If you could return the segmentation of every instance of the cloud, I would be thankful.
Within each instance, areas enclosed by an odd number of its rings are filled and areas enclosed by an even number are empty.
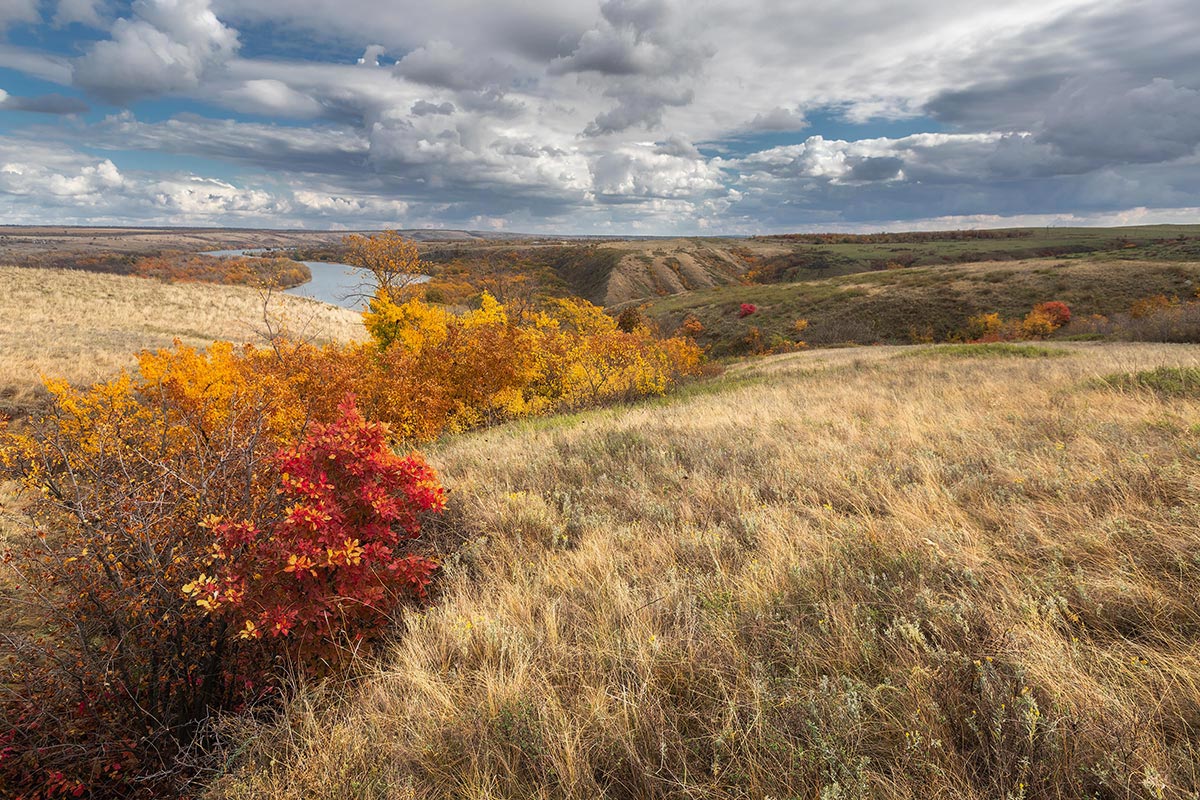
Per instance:
[[[424,116],[433,114],[442,115],[449,115],[454,113],[456,109],[453,103],[447,102],[436,104],[423,100],[419,100],[411,106],[411,113],[415,116]]]
[[[64,26],[74,22],[97,28],[102,28],[104,19],[108,13],[108,3],[104,0],[59,0],[52,21],[55,26]]]
[[[0,0],[0,29],[17,22],[34,22],[39,19],[38,6],[37,0]]]
[[[323,105],[309,95],[292,88],[282,81],[274,79],[253,79],[242,82],[239,86],[221,91],[220,98],[227,107],[253,114],[274,114],[282,116],[305,118],[319,116],[324,110]]]
[[[379,67],[379,59],[386,53],[386,49],[383,45],[374,44],[368,45],[364,52],[363,56],[358,59],[357,63],[362,66],[375,67]]]
[[[1126,163],[1154,163],[1174,160],[1194,153],[1200,143],[1200,90],[1177,85],[1171,79],[1157,78],[1144,85],[1122,88],[1119,80],[1094,78],[1069,80],[1052,96],[1049,111],[1038,135],[1039,140],[1053,145],[1068,156],[1076,156],[1103,164]]]
[[[87,112],[90,108],[87,104],[78,98],[70,97],[55,93],[31,96],[16,96],[0,91],[0,107],[7,110],[31,112],[58,115],[67,115]]]
[[[198,88],[205,77],[234,55],[239,46],[237,32],[220,22],[210,7],[209,0],[134,0],[131,17],[118,19],[112,27],[110,39],[96,43],[86,54],[75,62],[73,73],[75,84],[117,103],[125,103],[139,97]]]
[[[22,179],[43,186],[93,185],[96,147],[106,151],[126,183],[91,195],[90,215],[154,219],[257,220],[276,214],[289,224],[358,224],[397,216],[443,226],[504,219],[512,228],[613,231],[777,230],[810,225],[853,226],[902,221],[1103,215],[1131,208],[1191,207],[1200,191],[1200,62],[1193,56],[1200,27],[1193,0],[960,0],[951,16],[939,0],[812,0],[800,11],[771,0],[562,0],[551,5],[524,0],[447,0],[404,14],[383,0],[138,0],[129,5],[89,0],[0,0],[0,20],[36,22],[29,42],[55,41],[55,48],[0,42],[0,66],[135,107],[138,113],[54,125],[18,116],[0,141],[49,142],[76,154],[63,161],[32,159]],[[3,99],[2,107],[66,114],[85,110],[66,88],[61,93]],[[50,26],[79,23],[106,30],[103,41],[81,44],[75,59],[62,55]],[[196,174],[139,169],[130,151],[184,155]],[[73,213],[70,197],[48,191],[47,215]]]
[[[458,90],[473,90],[502,85],[511,75],[511,69],[495,60],[474,56],[470,57],[460,48],[444,40],[435,40],[408,53],[394,65],[395,74],[415,83],[431,87]]]
[[[795,109],[788,109],[778,106],[764,113],[757,113],[750,123],[750,127],[755,130],[766,131],[798,131],[807,128],[809,124],[802,113]]]
[[[139,122],[129,111],[109,117],[88,129],[87,140],[92,147],[120,150],[130,149],[207,157],[276,171],[349,175],[361,170],[368,158],[368,140],[362,133],[346,127],[301,127],[207,119],[190,115],[152,123]]]
[[[604,93],[619,98],[618,106],[599,114],[584,128],[583,135],[592,137],[622,132],[636,126],[651,129],[661,125],[664,111],[667,107],[688,105],[696,96],[692,88],[650,87],[623,87]]]
[[[591,168],[596,196],[603,202],[627,202],[648,199],[693,199],[725,193],[722,176],[693,148],[690,152],[683,142],[673,142],[662,148],[629,147],[601,155],[592,162]]]

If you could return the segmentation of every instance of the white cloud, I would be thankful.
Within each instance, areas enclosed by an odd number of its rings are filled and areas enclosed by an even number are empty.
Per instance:
[[[45,51],[0,42],[0,64],[46,80],[76,84],[120,104],[168,93],[195,112],[147,123],[125,113],[91,125],[77,117],[16,134],[109,149],[126,183],[102,200],[128,214],[244,220],[274,213],[329,224],[398,216],[447,225],[502,218],[512,227],[609,230],[785,229],[790,226],[1025,213],[1095,213],[1132,206],[1186,205],[1200,190],[1200,64],[1193,56],[1200,25],[1192,0],[961,0],[949,16],[941,0],[812,0],[801,7],[768,0],[565,0],[552,4],[515,0],[447,0],[437,4],[372,0],[136,0],[119,21],[105,0],[46,0],[45,14],[110,30],[75,62]],[[208,159],[213,176],[138,174],[118,151],[142,150]],[[829,135],[831,118],[840,131],[881,120],[907,120],[908,129],[945,131],[896,137]],[[65,93],[4,99],[3,107],[66,114],[84,104]],[[95,158],[52,167],[61,187],[88,187]],[[0,0],[0,19],[30,14],[29,0]],[[281,125],[225,119],[243,114],[277,119]],[[152,196],[145,189],[155,178],[170,185]],[[254,45],[239,55],[239,27]],[[30,184],[50,187],[49,172]]]
[[[97,28],[102,27],[104,18],[108,10],[106,0],[59,0],[52,21],[55,26],[62,26],[75,22]]]
[[[123,101],[143,96],[198,88],[204,77],[234,55],[239,45],[237,32],[220,21],[210,8],[209,0],[134,0],[131,17],[118,19],[112,27],[110,39],[96,43],[74,66],[75,83],[113,100]]]
[[[292,88],[282,81],[274,79],[250,79],[237,86],[220,92],[221,101],[230,108],[254,114],[271,114],[290,117],[314,117],[322,114],[323,106],[312,97]]]
[[[0,29],[16,22],[33,22],[39,19],[37,0],[0,0]]]

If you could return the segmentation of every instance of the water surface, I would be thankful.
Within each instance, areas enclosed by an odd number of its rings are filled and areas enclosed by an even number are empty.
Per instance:
[[[351,265],[335,262],[299,261],[310,268],[312,279],[304,284],[284,290],[286,293],[305,297],[354,310],[363,310],[374,288],[374,279],[369,271]],[[262,249],[232,249],[208,251],[203,255],[222,257],[244,256],[255,257],[264,253]],[[424,283],[431,279],[425,275],[410,276],[412,283]]]

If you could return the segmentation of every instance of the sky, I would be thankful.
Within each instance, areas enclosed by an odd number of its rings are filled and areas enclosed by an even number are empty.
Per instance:
[[[1200,222],[1200,8],[1191,0],[592,0],[0,0],[0,223],[163,225],[299,228],[456,228],[568,234],[734,234]]]

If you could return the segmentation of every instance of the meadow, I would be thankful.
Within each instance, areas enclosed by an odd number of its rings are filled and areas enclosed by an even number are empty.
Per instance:
[[[434,604],[402,616],[396,642],[349,681],[309,684],[275,722],[232,724],[228,771],[213,780],[210,797],[419,798],[742,798],[746,797],[901,798],[1193,797],[1200,788],[1200,614],[1194,601],[1199,568],[1200,392],[1165,394],[1125,377],[1167,366],[1200,366],[1197,346],[1073,343],[1007,352],[1009,346],[852,349],[776,356],[732,367],[722,378],[659,401],[508,425],[447,440],[425,451],[452,490],[443,538],[454,542]]]
[[[305,796],[333,798],[1195,798],[1200,791],[1200,618],[1193,589],[1200,574],[1200,345],[1066,340],[1070,325],[1044,342],[821,348],[751,359],[727,359],[748,329],[824,344],[916,341],[986,310],[1018,318],[1042,300],[1065,300],[1078,317],[1123,311],[1153,295],[1193,298],[1200,267],[1175,252],[1142,250],[1139,260],[1112,253],[875,270],[789,283],[726,286],[668,296],[615,320],[585,302],[535,293],[465,311],[382,293],[371,315],[244,288],[31,268],[0,268],[3,395],[18,438],[4,454],[47,499],[0,484],[0,545],[26,547],[31,518],[55,531],[43,567],[62,586],[103,590],[103,615],[82,604],[81,684],[107,687],[106,659],[135,667],[129,697],[157,697],[154,686],[226,686],[231,700],[188,700],[186,734],[140,728],[142,709],[88,689],[75,719],[72,682],[48,683],[63,741],[50,743],[17,687],[54,660],[36,656],[4,683],[17,739],[0,739],[1,795],[12,752],[42,764],[53,792],[177,790],[215,800]],[[397,562],[422,570],[381,639],[370,575],[381,549],[349,528],[287,529],[307,494],[293,472],[334,461],[417,476],[424,503],[404,525],[421,535],[396,547]],[[141,358],[139,383],[50,396],[37,388],[42,374],[82,386],[136,365],[135,352],[177,342],[184,348]],[[44,634],[61,616],[7,615],[9,647],[71,633]],[[291,573],[326,611],[266,627],[293,589]],[[1188,329],[1200,306],[1155,304],[1139,325]],[[252,541],[259,554],[228,594],[212,572]],[[606,246],[553,250],[585,278],[592,258],[621,270]],[[115,590],[84,565],[100,542],[123,567]],[[211,632],[236,659],[195,678]],[[722,362],[672,371],[670,361],[697,354],[692,336]],[[174,658],[187,681],[136,682]],[[82,770],[58,782],[54,766],[74,747]],[[350,471],[338,503],[373,496]],[[219,339],[277,346],[194,352]],[[95,470],[82,481],[36,462]],[[691,316],[703,332],[664,341]],[[353,391],[368,421],[336,405]],[[255,522],[212,520],[206,506]],[[325,438],[349,450],[307,451]],[[101,630],[138,631],[135,645]],[[0,590],[21,597],[8,572]]]
[[[41,390],[42,376],[59,377],[80,385],[109,377],[123,368],[133,367],[137,351],[171,346],[175,339],[192,346],[206,346],[215,340],[262,341],[267,334],[268,323],[318,341],[347,340],[364,337],[360,314],[277,292],[268,298],[246,287],[169,283],[143,278],[78,271],[0,266],[0,296],[4,297],[0,323],[0,413],[19,414],[45,399]]]

